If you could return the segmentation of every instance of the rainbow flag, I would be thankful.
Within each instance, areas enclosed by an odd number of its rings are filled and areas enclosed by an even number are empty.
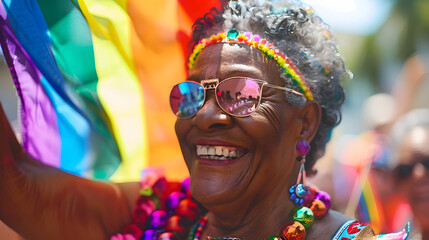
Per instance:
[[[357,216],[360,222],[371,225],[373,229],[377,234],[381,233],[385,224],[385,221],[383,212],[383,208],[378,191],[378,190],[375,186],[373,178],[370,174],[365,181],[359,201],[357,208]]]
[[[20,115],[22,142],[25,149],[34,157],[48,164],[78,175],[86,177],[119,181],[131,181],[140,179],[140,171],[147,166],[167,167],[167,175],[178,178],[187,174],[173,129],[175,117],[170,113],[168,99],[170,87],[186,78],[185,59],[192,23],[215,6],[220,6],[219,0],[161,0],[153,1],[121,0],[103,1],[97,0],[0,0],[0,43],[20,100]]]

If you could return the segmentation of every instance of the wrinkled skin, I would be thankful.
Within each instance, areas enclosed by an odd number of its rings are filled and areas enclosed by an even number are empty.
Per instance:
[[[410,164],[417,163],[414,167],[411,175],[404,179],[396,179],[400,190],[408,200],[412,209],[415,219],[420,226],[423,233],[424,239],[429,239],[429,171],[421,164],[419,162],[429,159],[429,128],[425,127],[416,127],[411,130],[403,139],[399,149],[399,164]]]
[[[213,212],[203,235],[240,237],[247,240],[257,240],[264,239],[270,235],[277,235],[281,226],[287,221],[287,216],[292,206],[288,196],[288,188],[295,183],[298,169],[295,146],[300,139],[305,139],[310,142],[316,133],[320,118],[320,106],[313,101],[300,108],[293,108],[285,100],[283,92],[267,88],[264,92],[261,108],[247,118],[234,118],[227,115],[216,105],[211,90],[204,106],[195,117],[184,120],[177,120],[176,129],[186,163],[191,175],[191,190],[197,200]],[[87,180],[64,172],[36,161],[22,149],[15,137],[0,104],[0,219],[27,239],[89,239],[93,240],[106,239],[131,222],[131,216],[139,191],[139,183],[129,183],[119,184]],[[209,78],[224,78],[230,76],[248,76],[264,80],[277,85],[282,85],[274,62],[263,59],[261,53],[245,47],[218,44],[210,47],[203,51],[197,61],[195,69],[190,73],[190,79],[198,81]],[[213,141],[213,139],[246,148],[248,153],[236,162],[226,165],[201,164],[195,157],[194,141]],[[331,210],[328,215],[314,224],[306,239],[330,239],[339,227],[348,218]]]
[[[296,183],[299,164],[296,160],[298,155],[295,149],[296,145],[302,138],[310,142],[316,133],[320,119],[320,106],[313,101],[301,108],[294,108],[286,102],[284,92],[266,87],[263,91],[263,95],[260,107],[248,117],[232,117],[220,109],[216,102],[213,90],[209,90],[205,105],[194,117],[176,120],[176,131],[185,161],[191,174],[191,194],[214,214],[210,215],[208,227],[203,236],[231,236],[246,239],[264,239],[271,235],[277,235],[282,225],[288,221],[288,212],[292,209],[293,205],[289,198],[288,188]],[[243,45],[216,44],[206,48],[198,57],[194,68],[190,73],[189,80],[198,81],[216,78],[220,80],[235,76],[243,76],[264,80],[271,84],[283,86],[278,67],[271,61],[266,60],[259,51]],[[217,162],[198,159],[195,144],[204,145],[227,145],[246,149],[246,154],[241,158],[228,162]],[[326,236],[328,240],[333,233]]]

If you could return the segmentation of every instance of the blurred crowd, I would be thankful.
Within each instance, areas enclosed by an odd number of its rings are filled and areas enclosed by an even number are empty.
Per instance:
[[[336,201],[335,208],[372,226],[374,230],[380,233],[396,231],[402,228],[410,221],[412,230],[410,239],[429,239],[429,104],[427,91],[421,91],[427,88],[429,81],[427,74],[429,64],[422,55],[415,54],[406,61],[391,93],[378,93],[366,99],[361,110],[361,120],[366,129],[359,134],[334,136],[335,139],[323,161],[316,163],[320,173],[312,180],[330,191]]]

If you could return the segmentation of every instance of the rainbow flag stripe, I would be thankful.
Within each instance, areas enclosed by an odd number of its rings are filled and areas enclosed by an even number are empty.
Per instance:
[[[175,118],[169,109],[168,96],[170,87],[186,78],[185,59],[192,23],[210,9],[221,4],[216,0],[203,1],[191,0],[168,1],[164,0],[143,2],[135,0],[116,0],[112,1],[90,0],[0,0],[0,43],[17,91],[20,102],[20,114],[22,145],[34,157],[48,164],[81,176],[119,181],[139,180],[142,168],[149,166],[172,167],[167,175],[178,178],[187,175],[174,132],[173,127]]]

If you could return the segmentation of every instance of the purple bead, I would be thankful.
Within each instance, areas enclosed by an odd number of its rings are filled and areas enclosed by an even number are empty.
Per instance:
[[[181,186],[181,190],[183,193],[187,193],[190,189],[190,178],[186,178],[186,179],[182,181]]]
[[[307,142],[308,141],[302,140],[297,144],[296,149],[297,151],[300,156],[306,156],[309,151],[311,147],[310,146]]]
[[[185,194],[181,192],[172,192],[167,198],[165,203],[167,208],[171,210],[174,210],[179,204],[181,200],[185,198]]]
[[[152,229],[147,229],[149,230],[145,230],[141,239],[142,240],[157,240],[157,235],[158,235],[156,230]]]
[[[247,37],[249,40],[251,38],[252,34],[251,32],[246,32],[244,33],[245,37]]]
[[[153,228],[161,228],[165,227],[167,220],[167,212],[163,210],[155,210],[157,211],[153,211],[151,215],[151,219],[150,223]]]
[[[331,204],[331,198],[329,194],[327,192],[323,191],[319,191],[316,196],[315,199],[317,199],[323,202],[328,210],[329,208],[330,210]]]
[[[253,36],[253,40],[257,42],[259,42],[260,38],[261,37],[257,34],[256,34]]]

